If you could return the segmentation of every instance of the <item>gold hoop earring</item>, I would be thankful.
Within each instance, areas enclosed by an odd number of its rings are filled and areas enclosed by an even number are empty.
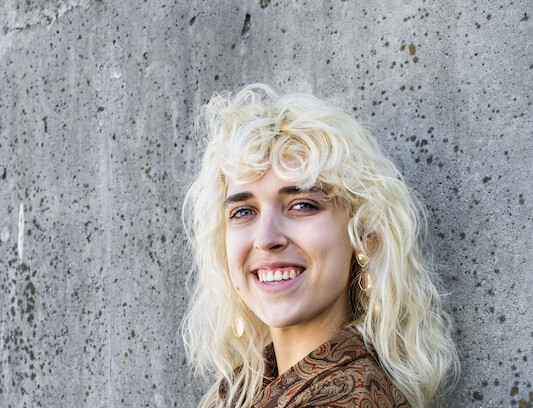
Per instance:
[[[244,320],[240,317],[235,317],[233,320],[232,329],[233,333],[237,338],[241,338],[243,335],[245,330],[244,329]]]

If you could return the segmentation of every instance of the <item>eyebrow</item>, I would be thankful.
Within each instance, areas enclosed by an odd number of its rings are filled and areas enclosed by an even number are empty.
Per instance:
[[[303,188],[300,186],[286,186],[281,188],[278,192],[279,194],[284,195],[292,195],[304,193],[318,193],[323,194],[324,192],[320,187],[314,186],[310,188]]]
[[[316,186],[309,188],[303,188],[299,186],[293,185],[295,186],[286,186],[277,191],[281,195],[295,195],[305,193],[314,193],[325,194],[323,190]],[[224,207],[226,207],[232,203],[241,202],[252,198],[255,196],[250,192],[246,191],[244,192],[240,192],[227,197],[224,203]]]
[[[254,197],[254,195],[250,192],[241,192],[228,196],[224,202],[224,207],[231,203],[240,202],[247,200]]]

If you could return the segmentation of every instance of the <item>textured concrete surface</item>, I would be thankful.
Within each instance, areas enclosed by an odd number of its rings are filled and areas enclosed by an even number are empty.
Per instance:
[[[456,322],[455,336],[463,363],[463,376],[448,406],[469,407],[531,407],[533,403],[533,300],[533,158],[533,6],[530,0],[480,1],[459,0],[358,2],[354,0],[236,1],[27,1],[3,0],[0,9],[0,407],[192,407],[197,400],[197,388],[188,375],[177,330],[186,302],[184,281],[189,269],[183,259],[186,251],[179,216],[184,184],[190,175],[189,163],[195,148],[190,126],[194,110],[215,91],[259,80],[280,89],[312,92],[349,109],[372,130],[429,206],[436,251],[448,303]]]

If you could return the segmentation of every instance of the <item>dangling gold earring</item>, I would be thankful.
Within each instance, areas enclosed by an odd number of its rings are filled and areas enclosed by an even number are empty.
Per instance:
[[[357,263],[362,267],[360,268],[365,268],[368,263],[369,259],[367,255],[362,252],[361,252],[356,255],[356,257]]]
[[[362,252],[356,255],[356,260],[359,265],[362,269],[359,273],[358,281],[358,285],[361,290],[366,293],[373,287],[372,282],[365,269],[369,261],[369,257]]]
[[[241,338],[243,335],[245,330],[244,329],[244,320],[240,316],[238,317],[234,317],[232,327],[233,333],[237,338]]]

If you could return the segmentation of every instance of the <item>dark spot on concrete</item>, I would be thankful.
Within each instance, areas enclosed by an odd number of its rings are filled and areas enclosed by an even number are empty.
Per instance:
[[[479,401],[483,400],[483,396],[480,392],[476,391],[473,394],[474,401],[475,400]]]
[[[3,170],[2,177],[1,175],[2,180],[5,180],[6,178],[6,170],[5,166]]]
[[[98,108],[98,112],[103,112],[105,108],[101,106],[99,107]]]
[[[500,315],[498,318],[499,322],[502,323],[506,321],[506,316],[504,315]]]
[[[409,46],[409,49],[410,55],[415,55],[416,53],[416,48],[414,44],[412,42]]]
[[[189,24],[191,27],[195,22],[195,16],[194,16],[190,19]]]
[[[433,161],[433,155],[430,155],[427,159],[426,158],[427,164],[431,164]]]
[[[217,81],[219,80],[219,75],[215,75],[214,80]]]
[[[499,386],[500,382],[498,379],[495,379],[493,383],[494,383],[495,386]]]
[[[41,120],[43,120],[44,126],[44,132],[47,133],[48,131],[47,121],[47,117],[46,116]]]
[[[249,32],[251,25],[251,18],[250,14],[246,14],[245,20],[241,34],[241,38],[244,39],[248,38],[249,36]]]
[[[491,19],[491,15],[489,13],[486,17],[487,20],[490,20]]]
[[[519,390],[517,386],[513,386],[511,389],[510,395],[513,396],[518,394]]]
[[[35,294],[35,287],[34,285],[31,281],[27,284],[25,292],[28,291],[33,297]]]
[[[521,195],[520,193],[519,198],[519,204],[522,205],[526,202],[525,201],[522,193]]]
[[[483,183],[485,184],[492,179],[490,178],[492,177],[486,176],[485,176],[482,180]]]
[[[161,238],[161,242],[164,243],[166,242],[166,237],[164,234]]]
[[[529,18],[525,12],[524,15],[522,19],[520,20],[523,21],[527,21]]]
[[[270,0],[260,0],[260,5],[262,9],[263,7],[263,9],[269,6],[270,2]]]

